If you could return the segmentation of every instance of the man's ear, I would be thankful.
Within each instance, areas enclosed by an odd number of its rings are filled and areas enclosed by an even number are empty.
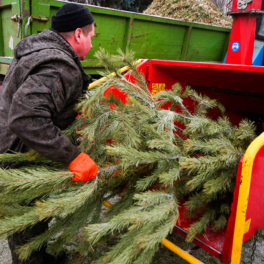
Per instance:
[[[75,31],[74,35],[75,39],[75,41],[79,44],[81,40],[82,31],[81,28],[77,28]]]

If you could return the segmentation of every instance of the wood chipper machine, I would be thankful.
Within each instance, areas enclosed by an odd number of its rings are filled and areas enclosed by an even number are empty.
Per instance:
[[[225,106],[226,114],[235,126],[245,117],[255,121],[264,120],[264,82],[263,49],[260,48],[257,56],[254,51],[254,45],[256,26],[259,39],[264,38],[264,0],[233,0],[232,11],[228,14],[233,16],[233,24],[225,63],[210,63],[158,60],[142,60],[136,68],[145,75],[149,90],[154,94],[171,88],[173,84],[180,83],[183,87],[189,85],[197,91],[217,100]],[[264,228],[264,132],[258,137],[252,142],[239,164],[231,212],[226,229],[216,233],[208,230],[201,236],[196,236],[193,243],[202,248],[225,263],[240,264],[242,244],[256,234],[257,230]],[[187,252],[182,250],[165,239],[160,242],[190,263],[202,263]],[[187,235],[186,229],[192,223],[183,215],[183,207],[179,219],[173,230],[183,236]],[[256,57],[259,63],[253,66]],[[106,201],[105,206],[111,206]]]

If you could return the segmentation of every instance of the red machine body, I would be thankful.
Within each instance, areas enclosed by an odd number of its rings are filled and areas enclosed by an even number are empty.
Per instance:
[[[264,74],[264,67],[251,66],[245,65],[233,65],[206,63],[184,62],[178,61],[144,60],[138,67],[139,72],[145,75],[149,90],[153,93],[171,89],[172,85],[179,82],[182,86],[189,85],[196,90],[213,98],[216,99],[226,107],[226,112],[233,124],[237,125],[242,119],[256,114],[264,116],[264,90],[261,85]],[[238,167],[236,183],[231,210],[231,214],[226,228],[220,232],[216,233],[209,229],[201,236],[196,236],[193,242],[211,254],[228,264],[230,259],[231,255],[239,189],[241,181],[241,177],[242,159]],[[264,146],[259,152],[255,163],[253,169],[249,200],[247,211],[246,221],[249,221],[248,228],[244,235],[243,241],[247,240],[255,234],[257,228],[264,228],[264,212],[262,209],[264,206],[264,181],[262,180],[264,168]],[[180,216],[175,226],[174,231],[186,237],[187,233],[187,228],[193,223],[184,214],[185,209],[182,205],[180,209]],[[126,101],[126,95],[113,88],[109,88],[124,102]],[[191,99],[189,105],[189,111],[193,108]],[[125,77],[130,78],[128,72]]]
[[[233,14],[233,23],[229,42],[226,61],[227,64],[237,64],[252,65],[252,59],[254,44],[256,24],[256,19],[257,11],[261,11],[262,0],[255,0],[247,4],[245,8],[241,9],[241,5],[239,9],[239,4],[240,0],[233,0],[233,6],[231,14]]]
[[[261,10],[262,0],[254,0],[239,8],[238,7],[240,0],[234,0],[232,13],[234,16],[234,20],[227,55],[226,64],[191,62],[175,61],[145,60],[138,66],[138,70],[145,75],[149,90],[154,94],[159,91],[171,89],[172,85],[179,82],[183,87],[189,85],[194,89],[212,98],[216,99],[226,107],[226,114],[234,125],[238,125],[243,118],[264,117],[264,89],[262,88],[264,80],[264,67],[252,66],[252,60],[256,22],[256,12],[253,10]],[[231,256],[239,190],[241,178],[242,159],[239,165],[231,212],[227,227],[220,232],[214,233],[209,229],[201,236],[197,236],[193,242],[227,264],[230,260]],[[246,225],[243,241],[247,240],[255,234],[256,230],[264,227],[264,182],[262,178],[264,169],[264,146],[260,150],[254,163],[246,219],[247,227]],[[184,236],[188,235],[186,230],[192,222],[183,215],[185,208],[182,206],[180,210],[180,218],[175,226],[174,231]],[[114,88],[110,88],[124,103],[127,95],[118,93]],[[189,102],[189,110],[193,107],[191,99]],[[125,75],[129,78],[129,72]]]

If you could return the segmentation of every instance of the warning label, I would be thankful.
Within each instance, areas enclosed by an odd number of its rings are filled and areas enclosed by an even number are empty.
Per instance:
[[[153,83],[152,86],[152,94],[153,96],[158,93],[162,91],[165,91],[165,85],[166,87],[165,83]]]

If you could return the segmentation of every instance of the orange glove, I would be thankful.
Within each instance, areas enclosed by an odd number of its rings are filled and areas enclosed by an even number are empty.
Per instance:
[[[96,177],[98,171],[98,167],[94,161],[86,154],[82,152],[69,164],[69,168],[75,175],[71,178],[75,181],[88,181]]]

